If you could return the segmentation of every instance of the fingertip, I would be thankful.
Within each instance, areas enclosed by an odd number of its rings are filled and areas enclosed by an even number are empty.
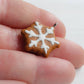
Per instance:
[[[37,77],[36,75],[37,79],[36,84],[68,84],[72,82],[74,78],[75,74],[75,70],[73,66],[70,62],[60,59],[56,58],[47,58],[49,59],[44,59],[40,61],[39,66],[38,64]]]
[[[56,16],[49,12],[45,10],[41,9],[40,10],[40,18],[39,19],[41,23],[49,26],[53,26],[55,23],[59,23],[58,24],[55,28],[55,34],[56,36],[64,38],[66,34],[66,30],[64,25],[62,21],[59,20]]]
[[[79,45],[69,40],[64,39],[57,37],[57,39],[60,43],[60,48],[56,49],[55,50],[51,52],[50,56],[52,56],[56,57],[70,61],[75,67],[75,68],[79,68],[84,65],[84,49]]]
[[[66,35],[66,29],[64,23],[58,19],[57,19],[58,20],[57,22],[58,22],[58,25],[55,27],[55,35],[59,37],[65,38]],[[62,31],[62,32],[58,32],[58,31]],[[56,17],[57,18],[57,17]]]
[[[79,48],[79,54],[82,54],[78,56],[80,57],[77,59],[79,59],[75,66],[77,67],[75,68],[79,68],[83,66],[84,64],[84,50],[80,45]]]
[[[70,41],[70,40],[65,40],[65,41],[63,41],[63,39],[59,38],[59,40],[62,40],[61,42],[63,46],[65,46],[65,48],[64,51],[67,51],[67,53],[65,53],[67,57],[65,58],[68,59],[75,66],[75,68],[79,68],[84,65],[84,49],[79,45],[77,43],[74,43],[73,41]],[[66,42],[64,43],[64,42]],[[62,41],[63,41],[63,42]],[[66,50],[65,50],[66,49]]]

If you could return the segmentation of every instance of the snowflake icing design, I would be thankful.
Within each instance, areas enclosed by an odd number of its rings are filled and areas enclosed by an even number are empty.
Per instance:
[[[32,47],[34,45],[36,48],[39,41],[43,41],[42,42],[41,48],[44,49],[44,50],[47,55],[47,52],[49,48],[49,47],[50,46],[46,45],[45,40],[49,41],[49,43],[50,41],[52,45],[56,44],[54,43],[59,44],[59,42],[55,40],[54,36],[53,38],[47,38],[46,36],[49,34],[53,34],[54,28],[54,27],[49,28],[51,29],[47,28],[46,27],[46,32],[47,33],[43,34],[41,29],[42,29],[43,26],[38,24],[40,23],[39,22],[35,22],[36,25],[33,27],[38,30],[39,34],[34,33],[34,31],[30,30],[31,31],[25,30],[25,33],[29,34],[29,37],[38,37],[38,39],[36,40],[31,40],[31,44],[30,42],[29,47]]]

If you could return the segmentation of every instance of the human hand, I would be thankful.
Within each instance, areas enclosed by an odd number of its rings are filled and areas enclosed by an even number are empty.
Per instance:
[[[0,0],[0,84],[70,84],[74,78],[75,74],[75,68],[77,68],[81,67],[84,63],[84,50],[78,45],[68,40],[64,39],[66,31],[65,32],[65,28],[63,24],[60,20],[50,13],[46,11],[36,7],[21,0]],[[57,38],[61,44],[60,48],[56,49],[53,51],[52,52],[48,58],[38,57],[32,54],[26,53],[22,51],[24,51],[23,49],[24,43],[21,38],[21,30],[22,28],[26,28],[35,21],[38,21],[45,25],[52,26],[55,22],[60,23],[56,26],[55,30],[55,34],[57,37]]]

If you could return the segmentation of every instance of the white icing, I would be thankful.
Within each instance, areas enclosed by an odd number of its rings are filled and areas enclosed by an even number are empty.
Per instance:
[[[26,30],[25,31],[28,35],[29,33],[29,37],[38,37],[37,33],[36,35],[31,29],[30,31]]]
[[[53,43],[59,44],[59,42],[54,39],[56,38],[46,38],[46,40],[50,41],[53,46],[55,44]]]
[[[39,41],[43,41],[42,42],[41,48],[44,49],[44,50],[47,55],[47,52],[49,48],[49,47],[50,46],[46,45],[45,40],[49,41],[49,43],[50,41],[53,46],[55,43],[58,44],[60,43],[54,39],[56,38],[47,38],[46,36],[49,34],[53,34],[54,28],[54,27],[49,28],[51,29],[47,28],[46,29],[46,33],[44,35],[42,32],[42,27],[44,26],[40,25],[39,26],[39,22],[35,22],[36,25],[33,27],[38,30],[39,34],[34,33],[32,30],[28,31],[29,30],[25,30],[26,33],[29,34],[29,37],[38,37],[38,39],[36,40],[31,40],[31,44],[30,42],[29,47],[32,47],[34,45],[36,48]]]

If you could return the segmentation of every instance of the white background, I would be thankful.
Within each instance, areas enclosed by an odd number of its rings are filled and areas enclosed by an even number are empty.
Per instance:
[[[62,20],[66,27],[67,32],[66,37],[66,38],[75,42],[82,46],[84,49],[84,0],[24,0],[27,1],[39,7],[47,10],[51,12]],[[76,71],[76,77],[73,82],[72,84],[84,84],[84,67],[82,67],[82,68]]]

